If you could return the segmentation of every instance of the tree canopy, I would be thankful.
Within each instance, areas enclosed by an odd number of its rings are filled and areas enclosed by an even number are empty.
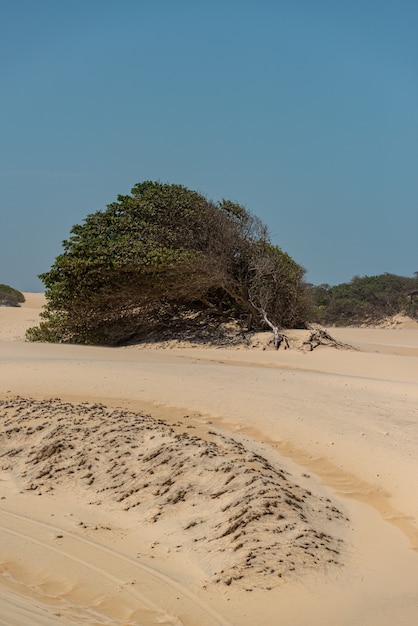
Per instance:
[[[257,329],[268,323],[280,328],[305,326],[308,308],[303,268],[288,255],[270,242],[267,230],[261,221],[239,204],[226,200],[214,203],[199,193],[183,186],[146,181],[134,186],[130,195],[121,195],[105,210],[89,214],[81,225],[74,225],[69,238],[63,242],[63,252],[56,259],[49,272],[39,275],[45,286],[47,303],[41,324],[28,330],[28,338],[34,340],[117,345],[145,338],[153,331],[192,311],[201,311],[220,320],[235,318]]]

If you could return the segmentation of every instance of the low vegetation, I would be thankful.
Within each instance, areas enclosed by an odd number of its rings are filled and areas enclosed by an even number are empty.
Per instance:
[[[129,195],[121,196],[105,210],[88,215],[83,224],[73,226],[69,240],[63,241],[63,253],[57,257],[50,271],[39,276],[45,285],[47,303],[41,324],[28,330],[27,336],[29,340],[117,345],[149,338],[160,330],[166,331],[173,321],[199,319],[200,324],[219,324],[233,320],[243,327],[256,330],[269,327],[274,333],[276,348],[280,341],[279,328],[305,327],[310,315],[303,268],[278,247],[271,243],[265,225],[242,206],[228,200],[212,202],[199,193],[182,186],[146,181],[136,185]]]
[[[310,285],[309,289],[313,304],[313,320],[324,325],[342,326],[364,324],[374,324],[386,318],[403,312],[413,318],[418,319],[418,271],[414,278],[405,277],[387,273],[375,276],[354,277],[350,282],[332,286],[326,284],[317,286]]]
[[[19,307],[22,302],[26,301],[24,295],[19,291],[9,286],[4,284],[0,284],[0,306]]]

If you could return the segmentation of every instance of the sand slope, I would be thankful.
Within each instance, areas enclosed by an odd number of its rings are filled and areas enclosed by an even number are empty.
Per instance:
[[[415,624],[418,619],[418,502],[416,480],[418,465],[418,331],[411,329],[335,329],[335,336],[362,349],[355,351],[321,348],[309,353],[292,350],[174,348],[161,350],[132,347],[117,349],[24,343],[24,329],[35,323],[44,296],[30,293],[21,309],[0,309],[0,413],[2,418],[0,499],[0,623],[9,624],[330,624]]]

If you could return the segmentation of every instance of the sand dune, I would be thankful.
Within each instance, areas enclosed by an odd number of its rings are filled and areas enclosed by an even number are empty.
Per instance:
[[[118,349],[25,343],[23,330],[37,321],[43,294],[28,294],[24,307],[0,310],[0,414],[3,422],[0,446],[0,624],[171,624],[175,625],[360,624],[415,624],[418,619],[418,502],[416,480],[418,465],[418,331],[411,329],[335,329],[336,338],[359,349],[342,351],[323,346],[311,352],[263,350],[262,340],[256,348],[213,349],[167,346],[163,349],[131,347]]]

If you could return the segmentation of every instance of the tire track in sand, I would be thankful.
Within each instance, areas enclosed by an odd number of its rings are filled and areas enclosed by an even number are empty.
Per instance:
[[[81,568],[89,571],[111,583],[114,593],[129,597],[133,606],[137,605],[138,612],[148,615],[148,624],[164,624],[172,626],[182,626],[181,620],[170,613],[193,616],[194,621],[201,626],[233,626],[230,622],[223,617],[191,591],[178,582],[154,568],[98,542],[81,536],[70,530],[20,514],[2,509],[0,513],[0,532],[13,536],[56,554]],[[159,598],[164,598],[169,609],[162,608]],[[91,554],[93,559],[82,558],[83,550]],[[59,547],[50,544],[57,540],[61,541]],[[145,594],[138,590],[138,586],[147,590]],[[146,625],[142,622],[123,622],[128,623]],[[33,527],[37,528],[37,537],[33,531]],[[3,543],[7,552],[7,541]],[[47,532],[46,537],[42,535],[42,531]],[[58,607],[62,611],[62,603]]]

